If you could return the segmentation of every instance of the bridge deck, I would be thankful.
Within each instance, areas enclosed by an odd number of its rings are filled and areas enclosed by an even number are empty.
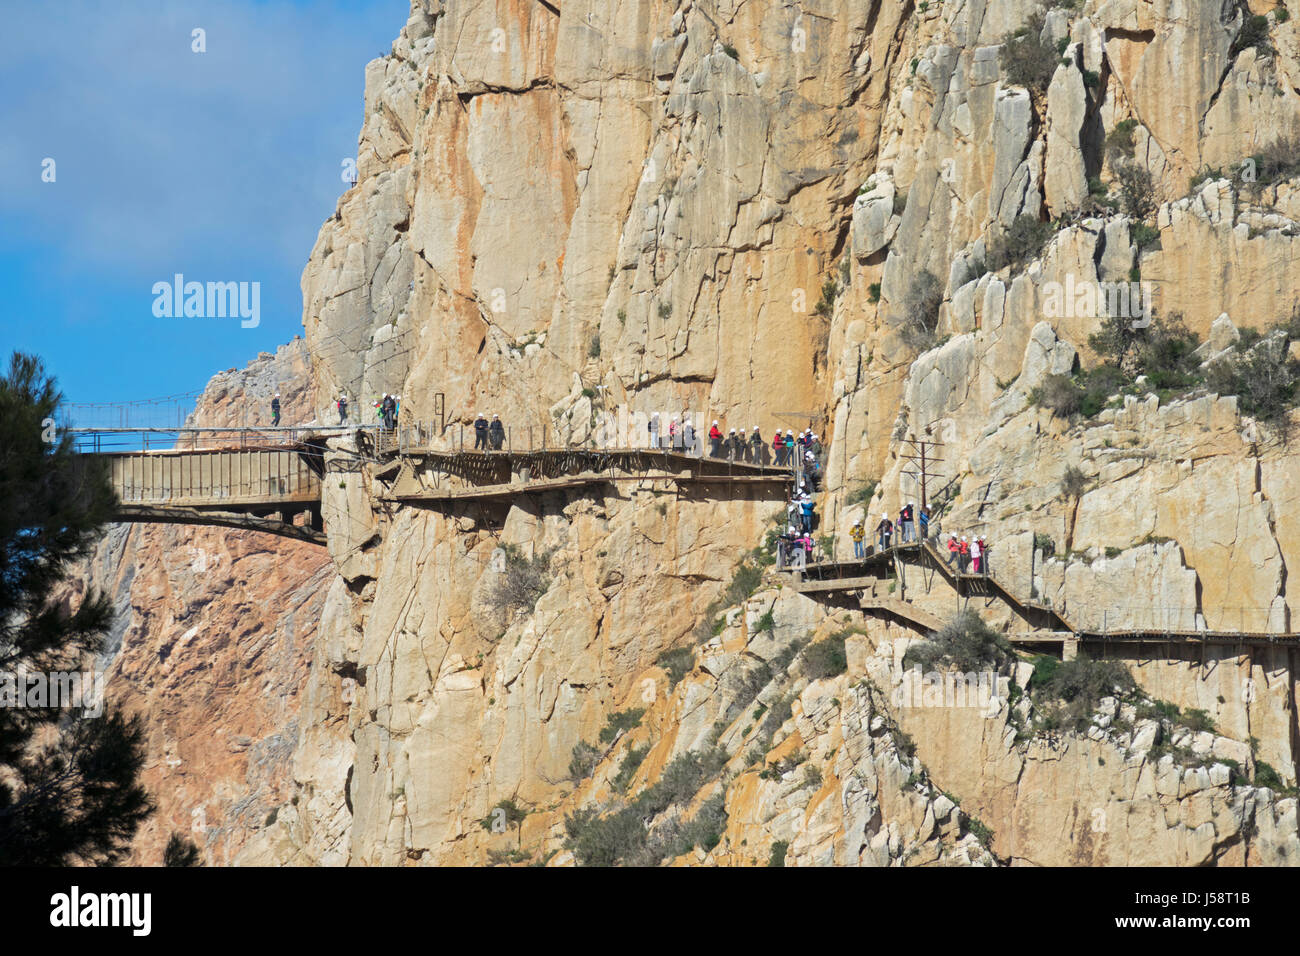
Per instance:
[[[319,503],[321,478],[301,455],[292,450],[240,450],[208,449],[100,454],[97,458],[107,460],[110,480],[124,504],[163,504],[175,507],[215,507],[266,506]]]

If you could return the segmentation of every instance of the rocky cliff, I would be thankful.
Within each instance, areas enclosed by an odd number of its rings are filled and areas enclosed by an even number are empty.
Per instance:
[[[945,529],[990,537],[999,578],[1085,626],[1298,631],[1286,574],[1297,546],[1293,413],[1274,413],[1214,369],[1281,367],[1293,345],[1299,206],[1293,144],[1300,141],[1300,38],[1284,4],[1155,0],[872,2],[417,0],[390,53],[367,66],[357,181],[322,228],[303,275],[304,323],[317,395],[401,393],[404,421],[434,422],[445,445],[481,411],[561,443],[587,441],[593,421],[612,409],[695,415],[744,430],[812,426],[830,439],[819,511],[844,556],[848,525],[920,497],[908,440],[942,442],[930,479]],[[751,863],[1283,863],[1296,861],[1296,654],[1286,647],[1157,648],[1128,657],[1139,697],[1108,696],[1069,730],[1049,730],[1007,696],[983,708],[905,706],[894,697],[914,630],[798,595],[743,563],[782,508],[755,495],[675,496],[648,484],[437,509],[391,506],[380,473],[355,470],[324,486],[330,565],[302,558],[300,579],[265,582],[278,593],[311,591],[277,673],[296,703],[268,719],[283,743],[256,812],[280,803],[235,858],[248,863],[361,864],[600,861]],[[1178,381],[1146,373],[1096,385],[1109,316],[1145,329],[1154,315],[1204,342]],[[1043,398],[1071,380],[1101,391],[1084,411]],[[953,595],[912,588],[915,604],[947,618]],[[530,575],[527,601],[503,598],[503,579]],[[978,611],[997,628],[1021,626],[992,601]],[[842,666],[808,654],[827,641],[844,649]],[[1009,687],[1028,685],[1024,661],[1001,668]]]

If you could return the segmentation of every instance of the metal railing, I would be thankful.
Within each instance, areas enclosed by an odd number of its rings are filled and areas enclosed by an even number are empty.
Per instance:
[[[202,391],[195,391],[163,397],[126,402],[102,403],[66,402],[61,404],[58,411],[59,425],[65,428],[136,428],[181,427],[194,411]]]
[[[249,448],[298,445],[310,437],[340,435],[356,431],[383,432],[382,426],[373,425],[348,425],[342,426],[191,427],[109,427],[93,428],[71,427],[66,430],[72,437],[75,450],[82,453],[116,453],[132,451],[195,451],[216,448]]]
[[[1108,605],[1100,609],[1092,607],[1076,607],[1071,613],[1076,626],[1083,630],[1095,630],[1103,634],[1128,631],[1175,632],[1255,633],[1268,632],[1286,633],[1290,630],[1289,613],[1272,605],[1254,606],[1160,606],[1135,604],[1131,605]],[[1270,627],[1270,622],[1280,613],[1283,619],[1281,629]]]
[[[398,425],[395,430],[378,429],[380,447],[406,454],[416,451],[430,451],[447,453],[496,452],[515,454],[542,452],[591,450],[596,451],[659,451],[718,461],[784,468],[802,476],[802,462],[794,461],[782,466],[776,466],[770,447],[765,444],[759,446],[756,453],[753,445],[746,441],[738,441],[734,447],[724,441],[715,456],[706,437],[695,433],[688,444],[683,435],[646,435],[644,443],[624,444],[590,435],[582,441],[567,440],[545,425],[504,425],[496,435],[478,436],[472,424],[458,422],[442,427],[436,422],[417,422]]]

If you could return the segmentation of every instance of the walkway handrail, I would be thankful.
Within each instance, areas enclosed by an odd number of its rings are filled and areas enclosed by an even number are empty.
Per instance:
[[[1035,614],[1048,615],[1050,630],[1082,639],[1128,641],[1157,641],[1165,639],[1206,639],[1238,637],[1251,640],[1286,641],[1300,640],[1300,635],[1293,631],[1249,629],[1244,621],[1249,612],[1266,619],[1277,612],[1272,605],[1211,607],[1187,606],[1118,605],[1101,610],[1102,621],[1099,627],[1084,625],[1070,619],[1050,605],[1024,601],[1014,594],[992,573],[962,573],[951,567],[929,539],[918,548],[913,543],[892,547],[884,551],[874,551],[863,559],[799,567],[805,581],[832,582],[843,575],[849,590],[855,590],[860,577],[852,573],[893,561],[928,560],[958,593],[963,593],[964,585],[984,582],[995,596],[1026,619]],[[1111,618],[1111,611],[1124,612],[1149,612],[1151,623],[1143,624],[1141,614]],[[1225,626],[1235,612],[1239,617],[1237,630]],[[1194,626],[1183,625],[1189,618]],[[1212,628],[1207,618],[1217,623]]]

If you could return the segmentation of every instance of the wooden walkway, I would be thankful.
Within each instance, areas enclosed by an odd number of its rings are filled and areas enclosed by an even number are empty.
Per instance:
[[[943,625],[938,618],[901,597],[877,596],[879,585],[900,564],[925,568],[939,573],[960,598],[987,597],[1004,603],[1033,629],[1008,633],[1008,639],[1017,644],[1202,644],[1300,645],[1300,633],[1151,627],[1091,628],[1076,626],[1049,605],[1019,599],[993,574],[961,573],[950,566],[932,542],[909,542],[856,560],[812,563],[801,569],[792,569],[794,590],[813,597],[850,599],[867,611],[904,620],[924,632],[933,632]]]
[[[326,475],[324,438],[340,431],[326,428],[319,436],[300,429],[285,433],[293,443],[247,448],[245,430],[238,430],[240,447],[86,453],[84,458],[102,463],[120,500],[116,520],[211,525],[257,530],[322,544],[326,543],[321,512],[321,483]],[[386,459],[359,457],[355,466],[368,469],[377,486],[389,486],[380,498],[394,502],[450,505],[465,502],[502,503],[522,496],[584,489],[607,484],[657,482],[696,488],[706,497],[727,498],[742,492],[782,501],[793,478],[790,469],[651,449],[561,449],[520,452],[449,452],[425,448],[408,448],[399,456]],[[372,429],[362,441],[377,438]]]
[[[793,478],[790,469],[648,449],[570,450],[519,452],[469,452],[457,453],[411,448],[404,454],[402,469],[386,499],[405,502],[444,503],[469,501],[498,502],[525,495],[581,489],[613,483],[668,482],[679,486],[698,485],[710,490],[722,485],[753,489],[782,500]],[[723,497],[723,491],[705,490],[706,496]]]

